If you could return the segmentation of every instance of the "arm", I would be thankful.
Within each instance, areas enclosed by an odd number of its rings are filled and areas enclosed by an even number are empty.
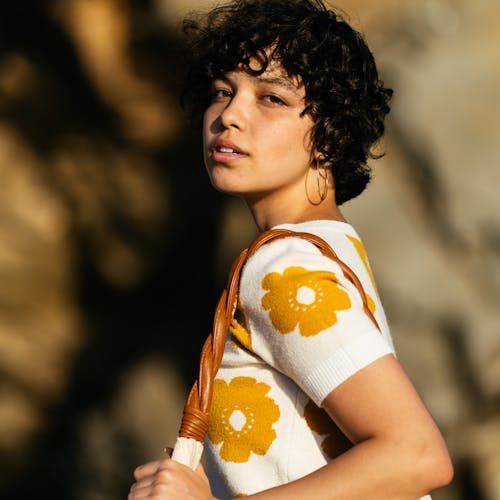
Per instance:
[[[403,499],[414,500],[434,489],[444,486],[451,481],[453,472],[449,455],[441,434],[410,381],[398,362],[391,354],[374,362],[348,379],[325,398],[323,406],[337,424],[356,446],[322,468],[298,480],[249,497],[258,500],[288,500],[296,498],[350,500]]]
[[[256,324],[267,325],[268,330],[252,337],[252,347],[259,356],[271,365],[278,360],[278,369],[300,383],[310,374],[311,366],[315,369],[335,362],[335,353],[340,350],[349,355],[353,368],[366,362],[367,351],[374,360],[358,371],[343,374],[343,380],[324,380],[323,388],[312,387],[313,392],[304,389],[309,395],[314,394],[336,423],[355,444],[353,448],[320,469],[296,481],[250,496],[256,499],[277,499],[310,498],[343,500],[356,499],[415,499],[431,490],[447,484],[451,480],[452,469],[449,457],[441,435],[411,383],[394,356],[386,354],[389,349],[359,307],[359,298],[341,278],[337,279],[334,266],[329,273],[303,270],[291,277],[297,280],[297,286],[312,280],[325,291],[333,291],[329,300],[336,300],[336,294],[349,297],[349,309],[328,323],[329,335],[316,335],[320,332],[308,331],[303,335],[285,335],[289,331],[288,315],[282,314],[277,319],[286,323],[273,322],[273,326],[279,333],[270,326],[267,318],[273,314],[273,304],[265,304],[265,312],[255,297],[261,294],[261,280],[265,290],[272,290],[268,283],[263,281],[265,276],[278,276],[297,263],[297,255],[306,260],[308,269],[329,269],[333,264],[327,259],[318,258],[300,247],[296,249],[288,247],[282,251],[284,262],[279,262],[274,253],[268,256],[270,266],[255,265],[255,273],[250,275],[247,286],[241,288],[241,300],[248,305],[244,313],[254,318]],[[137,472],[138,483],[151,485],[182,481],[195,476],[192,472],[174,464],[167,460]],[[354,351],[348,346],[361,339],[366,343],[364,352]],[[190,498],[212,499],[207,482],[199,495]],[[366,338],[366,332],[372,332],[373,336]],[[270,253],[273,243],[266,247]],[[331,387],[336,388],[327,394]]]
[[[417,499],[430,491],[448,484],[452,478],[453,471],[449,455],[441,434],[407,376],[396,359],[390,354],[374,362],[351,377],[329,394],[323,402],[323,406],[337,424],[355,445],[348,451],[318,470],[298,480],[247,497],[257,500],[327,499],[338,500]],[[168,459],[160,462],[154,462],[137,469],[135,475],[138,482],[133,486],[129,499],[146,498],[149,493],[156,492],[159,499],[188,498],[203,500],[213,500],[208,482],[201,467],[195,472]]]

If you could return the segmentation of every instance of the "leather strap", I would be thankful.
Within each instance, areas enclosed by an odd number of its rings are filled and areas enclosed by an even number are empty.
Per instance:
[[[369,308],[366,294],[356,274],[342,261],[338,257],[328,243],[321,238],[313,234],[304,232],[297,232],[285,229],[275,229],[262,232],[248,248],[243,250],[233,264],[229,275],[227,287],[222,293],[215,311],[212,331],[204,343],[201,354],[198,380],[193,385],[186,402],[179,432],[179,437],[192,438],[202,443],[208,428],[209,414],[212,399],[214,379],[221,363],[225,345],[227,332],[234,315],[237,305],[239,282],[242,268],[248,258],[252,255],[263,245],[273,240],[289,237],[299,237],[307,240],[316,246],[322,254],[334,260],[341,268],[344,275],[358,290],[362,299],[364,311],[380,332],[380,327]]]

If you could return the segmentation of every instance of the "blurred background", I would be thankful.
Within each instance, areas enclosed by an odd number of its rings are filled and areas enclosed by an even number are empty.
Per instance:
[[[255,229],[242,203],[222,196],[211,190],[202,165],[200,134],[188,129],[177,101],[184,50],[179,24],[183,15],[192,8],[207,8],[212,2],[196,0],[18,0],[0,6],[0,493],[2,499],[120,500],[126,498],[135,465],[162,456],[163,447],[174,442],[185,396],[196,374],[199,350],[211,327],[213,310],[232,259],[255,235]],[[500,500],[500,130],[500,5],[498,0],[338,0],[353,25],[366,34],[385,82],[396,90],[383,149],[387,156],[374,163],[374,180],[364,195],[345,206],[345,214],[362,235],[372,263],[401,360],[446,437],[456,468],[455,482],[434,494],[435,500]]]

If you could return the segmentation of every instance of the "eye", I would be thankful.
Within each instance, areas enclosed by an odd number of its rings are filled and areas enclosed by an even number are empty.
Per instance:
[[[284,100],[277,96],[272,94],[267,94],[263,96],[262,99],[274,105],[284,105],[286,104]]]
[[[211,92],[211,100],[216,102],[219,101],[228,99],[232,97],[232,92],[229,90],[225,88],[213,88]]]

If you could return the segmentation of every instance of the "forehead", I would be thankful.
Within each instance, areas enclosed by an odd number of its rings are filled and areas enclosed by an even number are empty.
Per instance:
[[[262,62],[256,58],[251,58],[247,64],[241,62],[236,69],[225,74],[230,80],[232,75],[242,77],[251,81],[256,84],[267,84],[276,85],[303,96],[304,92],[304,86],[301,77],[297,75],[290,75],[284,68],[279,60],[270,58],[265,71],[259,74],[254,74],[253,71],[258,71],[262,66]]]

